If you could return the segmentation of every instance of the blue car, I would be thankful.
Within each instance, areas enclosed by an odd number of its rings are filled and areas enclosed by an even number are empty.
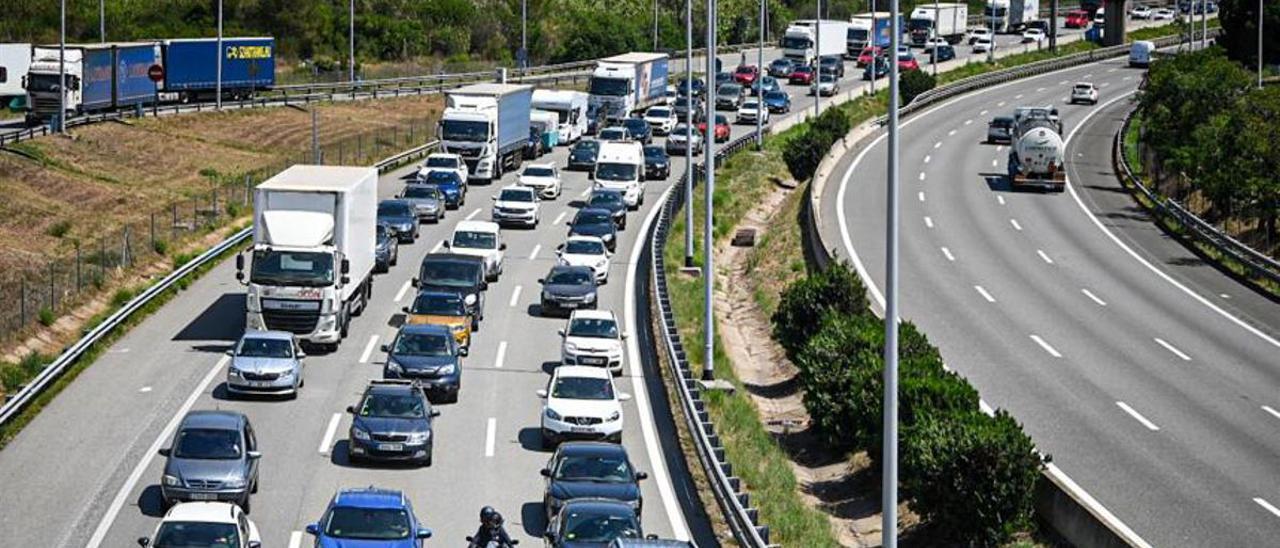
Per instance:
[[[433,170],[421,179],[421,183],[436,186],[444,194],[446,209],[456,209],[464,205],[467,191],[467,184],[456,171]]]
[[[465,328],[465,325],[423,324],[407,324],[401,326],[393,342],[383,346],[383,351],[388,353],[383,375],[387,379],[407,379],[417,381],[429,397],[449,402],[457,402],[461,379],[461,356],[465,351],[456,341],[454,329]],[[407,310],[430,317],[440,312],[444,321],[459,317],[468,322],[470,317],[465,313],[465,305],[460,295],[449,292],[422,292],[415,300],[415,307]]]
[[[783,113],[790,112],[791,108],[791,102],[790,97],[786,92],[780,91],[767,91],[764,96],[764,102],[769,111],[775,113]]]
[[[423,548],[425,539],[432,537],[432,531],[424,526],[415,515],[410,501],[399,491],[372,487],[364,488],[342,489],[333,497],[320,521],[306,526],[306,531],[316,537],[315,547],[320,548]]]

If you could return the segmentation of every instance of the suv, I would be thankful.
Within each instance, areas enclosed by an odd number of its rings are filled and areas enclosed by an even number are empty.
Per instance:
[[[353,416],[348,435],[347,457],[349,462],[354,463],[368,459],[390,461],[410,461],[431,467],[433,454],[433,418],[439,415],[439,411],[433,408],[422,389],[417,383],[404,380],[373,380],[365,390],[359,403],[346,409]]]
[[[627,129],[629,134],[637,141],[644,145],[650,144],[653,136],[653,130],[649,122],[643,118],[633,117],[622,120],[621,125]]]
[[[250,495],[258,488],[259,453],[253,429],[245,415],[234,411],[192,411],[183,418],[175,433],[170,447],[160,449],[159,454],[166,457],[161,484],[161,493],[166,508],[180,501],[223,501],[237,503],[246,513],[250,511]]]
[[[413,285],[421,291],[436,290],[454,292],[461,295],[466,306],[466,310],[473,318],[472,331],[478,331],[480,322],[484,319],[485,292],[488,287],[484,277],[483,261],[476,257],[447,253],[432,253],[424,256],[419,269],[419,277],[413,279]]]
[[[417,381],[429,398],[433,396],[444,402],[457,403],[461,379],[461,350],[454,336],[454,328],[438,325],[420,325],[402,325],[391,343],[381,347],[387,356],[383,374],[385,379],[408,379]],[[462,303],[458,300],[456,304],[459,309]]]
[[[633,508],[637,516],[641,515],[643,501],[639,482],[649,477],[645,472],[637,471],[629,459],[626,449],[622,445],[597,442],[568,442],[559,446],[540,473],[546,480],[543,503],[548,522],[552,520],[566,501],[586,496],[606,498],[626,503]]]
[[[606,368],[616,376],[623,372],[623,342],[627,335],[621,329],[616,317],[611,311],[591,310],[574,310],[570,316],[565,327],[557,332],[562,337],[561,356],[562,364],[594,366]]]
[[[1079,102],[1086,102],[1092,105],[1097,104],[1099,96],[1097,87],[1093,84],[1088,82],[1078,82],[1073,85],[1071,93],[1070,100],[1072,104]]]
[[[592,546],[607,547],[609,543],[621,538],[643,539],[640,521],[628,504],[612,500],[597,498],[583,498],[569,501],[548,524],[545,538],[550,548],[567,548],[571,546]]]
[[[469,354],[471,339],[471,332],[478,322],[466,306],[463,294],[453,291],[425,290],[418,293],[411,306],[402,307],[402,311],[405,315],[404,325],[432,325],[443,326],[452,334],[463,355]]]
[[[226,352],[232,358],[227,371],[226,388],[230,394],[282,394],[295,398],[298,390],[304,383],[303,374],[304,366],[302,360],[305,356],[294,335],[290,332],[249,330],[245,332],[233,348]]]
[[[562,191],[562,185],[559,170],[554,163],[540,163],[527,165],[518,178],[518,184],[536,190],[542,199],[552,200],[559,197]],[[593,140],[585,140],[578,143],[586,143],[586,147],[598,146]],[[580,150],[576,143],[571,151],[570,164],[572,164],[574,151]],[[590,165],[594,165],[594,157],[592,157]]]
[[[536,189],[522,185],[511,185],[500,190],[497,195],[493,196],[494,205],[491,211],[491,216],[494,222],[500,224],[521,224],[529,228],[536,228],[540,218],[540,201]]]
[[[424,178],[432,171],[451,171],[457,173],[464,182],[469,178],[469,171],[467,165],[460,155],[451,153],[431,153],[424,161],[418,172],[418,178]]]
[[[249,519],[243,510],[234,504],[217,502],[190,502],[174,505],[163,517],[152,538],[142,537],[138,539],[138,544],[145,548],[185,548],[191,546],[215,546],[225,548],[261,548],[261,538],[256,524]]]
[[[389,548],[423,548],[423,540],[432,537],[432,532],[418,520],[409,501],[400,491],[370,487],[368,488],[344,489],[334,495],[320,521],[306,526],[307,533],[316,537],[315,547],[326,548],[344,546],[375,546]]]
[[[490,282],[496,281],[502,273],[506,245],[502,240],[499,226],[496,222],[480,221],[462,221],[457,224],[450,239],[443,242],[443,247],[457,254],[478,257],[484,261],[486,280]]]
[[[554,370],[546,388],[537,390],[537,395],[545,400],[540,428],[543,447],[553,447],[562,441],[571,439],[606,440],[616,443],[621,442],[624,421],[621,402],[630,400],[630,395],[616,392],[611,374],[602,368],[582,366],[561,365]]]

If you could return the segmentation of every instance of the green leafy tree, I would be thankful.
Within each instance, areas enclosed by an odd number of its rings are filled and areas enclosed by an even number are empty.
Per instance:
[[[818,332],[825,315],[832,314],[847,316],[867,315],[867,303],[864,286],[855,272],[844,261],[838,261],[825,270],[795,281],[783,291],[777,308],[771,319],[774,339],[780,342],[792,357]]]
[[[1224,32],[1215,39],[1216,43],[1224,47],[1231,58],[1244,63],[1251,67],[1255,67],[1257,62],[1258,30],[1258,14],[1259,2],[1255,0],[1221,0],[1219,4],[1220,10],[1218,17]],[[1280,64],[1280,25],[1280,3],[1272,1],[1264,3],[1263,47],[1264,62],[1271,65]]]

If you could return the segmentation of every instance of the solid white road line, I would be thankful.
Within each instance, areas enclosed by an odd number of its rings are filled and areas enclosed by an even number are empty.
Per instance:
[[[157,437],[120,488],[97,525],[91,537],[87,543],[85,548],[99,548],[123,506],[160,449],[170,438],[179,423],[226,364],[230,361],[230,357],[224,355],[214,365],[183,404],[175,413],[169,422]]]
[[[1185,353],[1164,340],[1157,337],[1153,339],[1156,342],[1167,350],[1174,354],[1184,361],[1191,361],[1191,357]]]
[[[553,221],[552,224],[554,225],[558,225],[565,217],[567,213],[562,211]]]
[[[542,245],[537,243],[527,258],[530,260],[534,260],[541,249]]]
[[[1276,418],[1280,419],[1280,412],[1275,409],[1271,407],[1266,405],[1261,406],[1262,409]]]
[[[1149,420],[1123,401],[1117,401],[1116,404],[1123,410],[1151,431],[1158,431],[1161,429],[1158,426]]]
[[[502,368],[504,365],[506,353],[508,345],[507,341],[501,341],[498,346],[494,364],[494,368]]]
[[[1153,548],[1149,544],[1072,479],[1053,463],[1046,463],[1045,468],[1045,473],[1066,486],[1065,491],[1079,498],[1082,504],[1100,518],[1103,523],[1113,527],[1119,537],[1132,546],[1139,548]]]
[[[400,289],[396,294],[394,298],[394,302],[400,302],[411,287],[411,280],[406,280]]]
[[[371,336],[366,346],[362,352],[359,359],[359,363],[367,363],[372,353],[375,348],[379,338],[377,334]]]
[[[1055,348],[1050,345],[1042,338],[1038,335],[1031,333],[1030,338],[1040,346],[1045,351],[1055,358],[1061,358],[1062,354],[1058,352]]]
[[[521,292],[522,292],[522,286],[517,285],[513,290],[509,303],[509,307],[513,307],[517,306]]]
[[[294,531],[290,533],[290,538],[288,544],[288,548],[300,548],[303,537],[303,533],[300,531]]]
[[[986,290],[980,285],[975,285],[974,288],[982,297],[990,303],[994,303],[995,301],[994,297]]]
[[[1098,297],[1087,288],[1082,288],[1081,291],[1084,295],[1093,301],[1100,306],[1105,306],[1108,304]]]
[[[1022,231],[1022,227],[1021,226],[1017,221],[1016,219],[1010,219],[1011,224],[1015,230]]]
[[[1280,509],[1270,503],[1264,499],[1258,497],[1254,497],[1253,501],[1274,515],[1280,518]]]
[[[997,195],[996,198],[998,203],[1002,206],[1006,204],[1004,197],[1001,195]]]
[[[470,213],[465,217],[465,220],[471,220],[475,217],[480,213],[481,213],[481,209],[477,208]]]
[[[918,201],[923,202],[925,202],[925,194],[923,191],[919,191],[918,194]]]
[[[950,250],[946,247],[940,247],[943,254],[949,261],[954,262],[955,258]]]
[[[333,413],[333,414],[327,425],[325,432],[318,448],[318,452],[322,454],[327,454],[332,446],[332,443],[341,419],[341,413]]]
[[[485,457],[493,457],[495,452],[496,438],[496,418],[490,417],[487,421],[485,443]]]
[[[1054,262],[1043,250],[1037,249],[1037,253],[1043,261],[1049,264],[1054,264]]]
[[[934,227],[933,221],[932,221],[931,217],[927,216],[926,215],[923,219],[926,226],[931,229]]]
[[[443,246],[443,241],[440,241],[435,244],[431,250],[430,253],[435,253],[439,251]]]

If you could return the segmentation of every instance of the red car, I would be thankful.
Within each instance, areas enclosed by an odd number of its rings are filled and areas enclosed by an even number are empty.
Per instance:
[[[883,48],[876,46],[868,46],[863,49],[857,58],[856,65],[860,68],[870,64],[875,57],[883,56]]]
[[[919,64],[913,55],[909,53],[899,53],[897,60],[899,71],[904,71],[919,70]]]
[[[815,70],[810,65],[799,65],[794,68],[788,79],[790,84],[809,85],[813,82],[815,75]]]
[[[1084,28],[1088,26],[1091,19],[1088,12],[1084,10],[1072,10],[1067,13],[1065,17],[1065,28]]]
[[[719,143],[728,141],[730,136],[730,127],[726,117],[720,113],[715,116],[714,136],[715,142]],[[705,136],[707,128],[707,124],[705,120],[698,124],[698,131]]]
[[[741,65],[735,70],[734,77],[736,82],[744,86],[749,86],[756,80],[759,75],[759,68],[753,65]]]

